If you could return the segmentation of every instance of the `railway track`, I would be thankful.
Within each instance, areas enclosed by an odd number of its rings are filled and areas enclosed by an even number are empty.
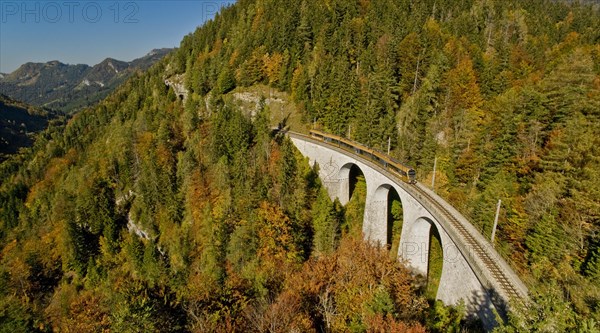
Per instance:
[[[377,168],[381,168],[384,174],[388,173],[388,177],[395,178],[398,184],[405,184],[405,189],[414,191],[412,195],[420,196],[423,203],[435,209],[440,214],[439,218],[446,220],[456,236],[462,238],[464,252],[462,253],[465,258],[472,257],[468,261],[478,267],[481,273],[476,273],[482,285],[490,289],[493,304],[502,306],[498,310],[507,306],[510,301],[527,300],[527,288],[519,285],[519,281],[513,281],[505,271],[511,269],[500,264],[501,258],[494,258],[494,254],[498,256],[497,252],[486,247],[485,240],[481,240],[480,235],[475,235],[464,224],[436,198],[416,184],[406,180],[406,175],[399,174],[398,170],[390,170],[389,165],[377,159],[371,154],[361,154],[338,143],[317,140],[309,136],[296,133],[289,134],[320,144],[325,144],[348,154],[364,160]]]
[[[412,188],[438,210],[459,234],[465,241],[467,245],[483,263],[492,275],[498,285],[502,288],[502,292],[511,300],[522,298],[516,287],[511,282],[500,266],[496,262],[485,249],[456,217],[428,193],[424,191],[416,185],[413,185]]]

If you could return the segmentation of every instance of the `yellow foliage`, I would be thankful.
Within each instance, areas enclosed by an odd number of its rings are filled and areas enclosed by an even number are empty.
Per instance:
[[[594,89],[600,91],[600,75],[597,75],[594,80],[594,86],[593,84]],[[588,96],[591,97],[593,96]],[[596,96],[598,96],[597,94]]]
[[[580,36],[577,32],[573,31],[569,32],[561,43],[557,44],[549,51],[548,58],[553,60],[553,62],[557,62],[563,57],[560,57],[568,53],[580,44]]]
[[[263,67],[264,75],[269,79],[269,84],[273,84],[278,80],[281,69],[283,62],[283,54],[275,52],[270,56],[268,53],[263,56]]]
[[[343,239],[338,249],[333,253],[306,262],[301,272],[293,275],[287,279],[283,295],[302,295],[306,298],[317,299],[316,309],[331,332],[341,332],[348,331],[348,324],[352,322],[361,322],[368,325],[368,331],[379,332],[381,327],[385,325],[379,319],[371,317],[377,315],[370,312],[369,307],[378,295],[387,294],[402,315],[391,322],[389,326],[409,328],[413,325],[401,326],[401,322],[414,320],[426,306],[425,299],[416,296],[412,277],[407,269],[399,262],[390,258],[386,249],[375,247],[362,240],[360,236],[351,236]],[[422,328],[414,331],[422,332]]]
[[[255,32],[261,27],[262,20],[264,13],[264,9],[262,5],[262,4],[259,3],[256,10],[256,13],[253,20],[252,25],[252,31]]]
[[[44,263],[49,263],[60,260],[62,253],[64,253],[61,247],[63,240],[64,230],[66,225],[66,221],[59,221],[53,224],[52,228],[46,233],[41,236],[40,244],[38,244],[42,247],[37,249],[45,254],[40,258]]]
[[[157,148],[157,155],[158,163],[160,167],[166,170],[170,169],[170,168],[174,163],[174,157],[170,150],[167,146],[163,144],[159,144]]]
[[[45,311],[51,322],[53,331],[70,333],[89,332],[110,332],[110,319],[109,310],[106,303],[101,294],[91,291],[84,291],[78,294],[74,285],[65,285],[58,288],[53,298],[51,303]]]
[[[33,185],[28,194],[25,204],[28,207],[37,199],[38,195],[45,193],[48,189],[60,179],[59,175],[63,174],[64,171],[73,163],[74,157],[70,154],[66,156],[61,158],[54,158],[49,162],[43,179]]]
[[[265,201],[260,203],[259,212],[260,224],[258,230],[258,237],[260,241],[258,252],[258,256],[269,261],[275,260],[277,262],[296,262],[299,258],[299,253],[294,242],[292,232],[291,221],[279,207]]]
[[[483,101],[475,72],[473,68],[473,63],[469,56],[465,56],[460,59],[456,67],[448,72],[446,81],[448,89],[450,95],[448,103],[448,107],[454,111],[461,109],[476,109],[482,106]]]
[[[230,67],[232,67],[234,66],[236,62],[239,57],[239,51],[236,49],[231,55],[229,60],[228,63]]]
[[[218,55],[222,48],[224,43],[222,39],[221,38],[217,38],[219,39],[216,39],[213,45],[212,49],[209,54],[209,57],[214,57],[217,55]]]
[[[30,275],[30,268],[24,260],[24,257],[22,249],[22,244],[14,240],[7,244],[0,254],[0,258],[2,265],[10,274],[9,289],[13,295],[20,297],[24,297],[25,300],[29,301],[29,296],[27,292],[29,288],[28,278]]]
[[[137,136],[136,145],[137,151],[141,153],[140,155],[142,156],[146,156],[148,151],[154,150],[154,142],[153,144],[154,135],[152,132],[144,131],[146,132],[139,133]]]

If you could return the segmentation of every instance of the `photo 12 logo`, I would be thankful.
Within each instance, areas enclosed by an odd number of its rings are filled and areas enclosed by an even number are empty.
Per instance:
[[[139,22],[139,17],[140,8],[137,2],[131,1],[65,1],[61,2],[55,1],[0,1],[0,18],[2,23],[7,23],[11,21],[23,23],[57,23],[62,22],[75,23],[79,22],[96,23],[102,20],[110,20],[115,23],[123,23],[130,24]]]

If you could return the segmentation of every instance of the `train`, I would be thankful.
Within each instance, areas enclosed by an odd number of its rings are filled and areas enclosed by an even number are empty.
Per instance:
[[[323,132],[319,130],[313,129],[310,133],[311,138],[333,145],[361,156],[377,164],[409,184],[416,184],[416,172],[413,168],[409,167],[385,154],[343,137]]]

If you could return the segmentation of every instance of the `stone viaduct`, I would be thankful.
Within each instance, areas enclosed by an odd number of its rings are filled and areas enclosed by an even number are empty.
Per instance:
[[[367,190],[363,226],[364,237],[374,243],[385,245],[389,241],[388,232],[388,194],[393,188],[397,193],[403,206],[403,223],[398,250],[398,257],[405,260],[415,273],[427,276],[428,272],[430,233],[434,227],[439,234],[443,253],[442,271],[436,298],[447,304],[457,304],[462,300],[466,306],[467,314],[480,318],[487,330],[496,326],[497,312],[503,318],[509,302],[527,299],[527,288],[510,267],[493,248],[491,244],[455,209],[434,193],[420,184],[409,184],[400,179],[380,165],[351,151],[300,134],[288,132],[289,137],[302,154],[309,159],[311,166],[316,162],[319,166],[319,175],[331,198],[338,198],[344,206],[350,199],[351,170],[358,167],[366,180]]]

